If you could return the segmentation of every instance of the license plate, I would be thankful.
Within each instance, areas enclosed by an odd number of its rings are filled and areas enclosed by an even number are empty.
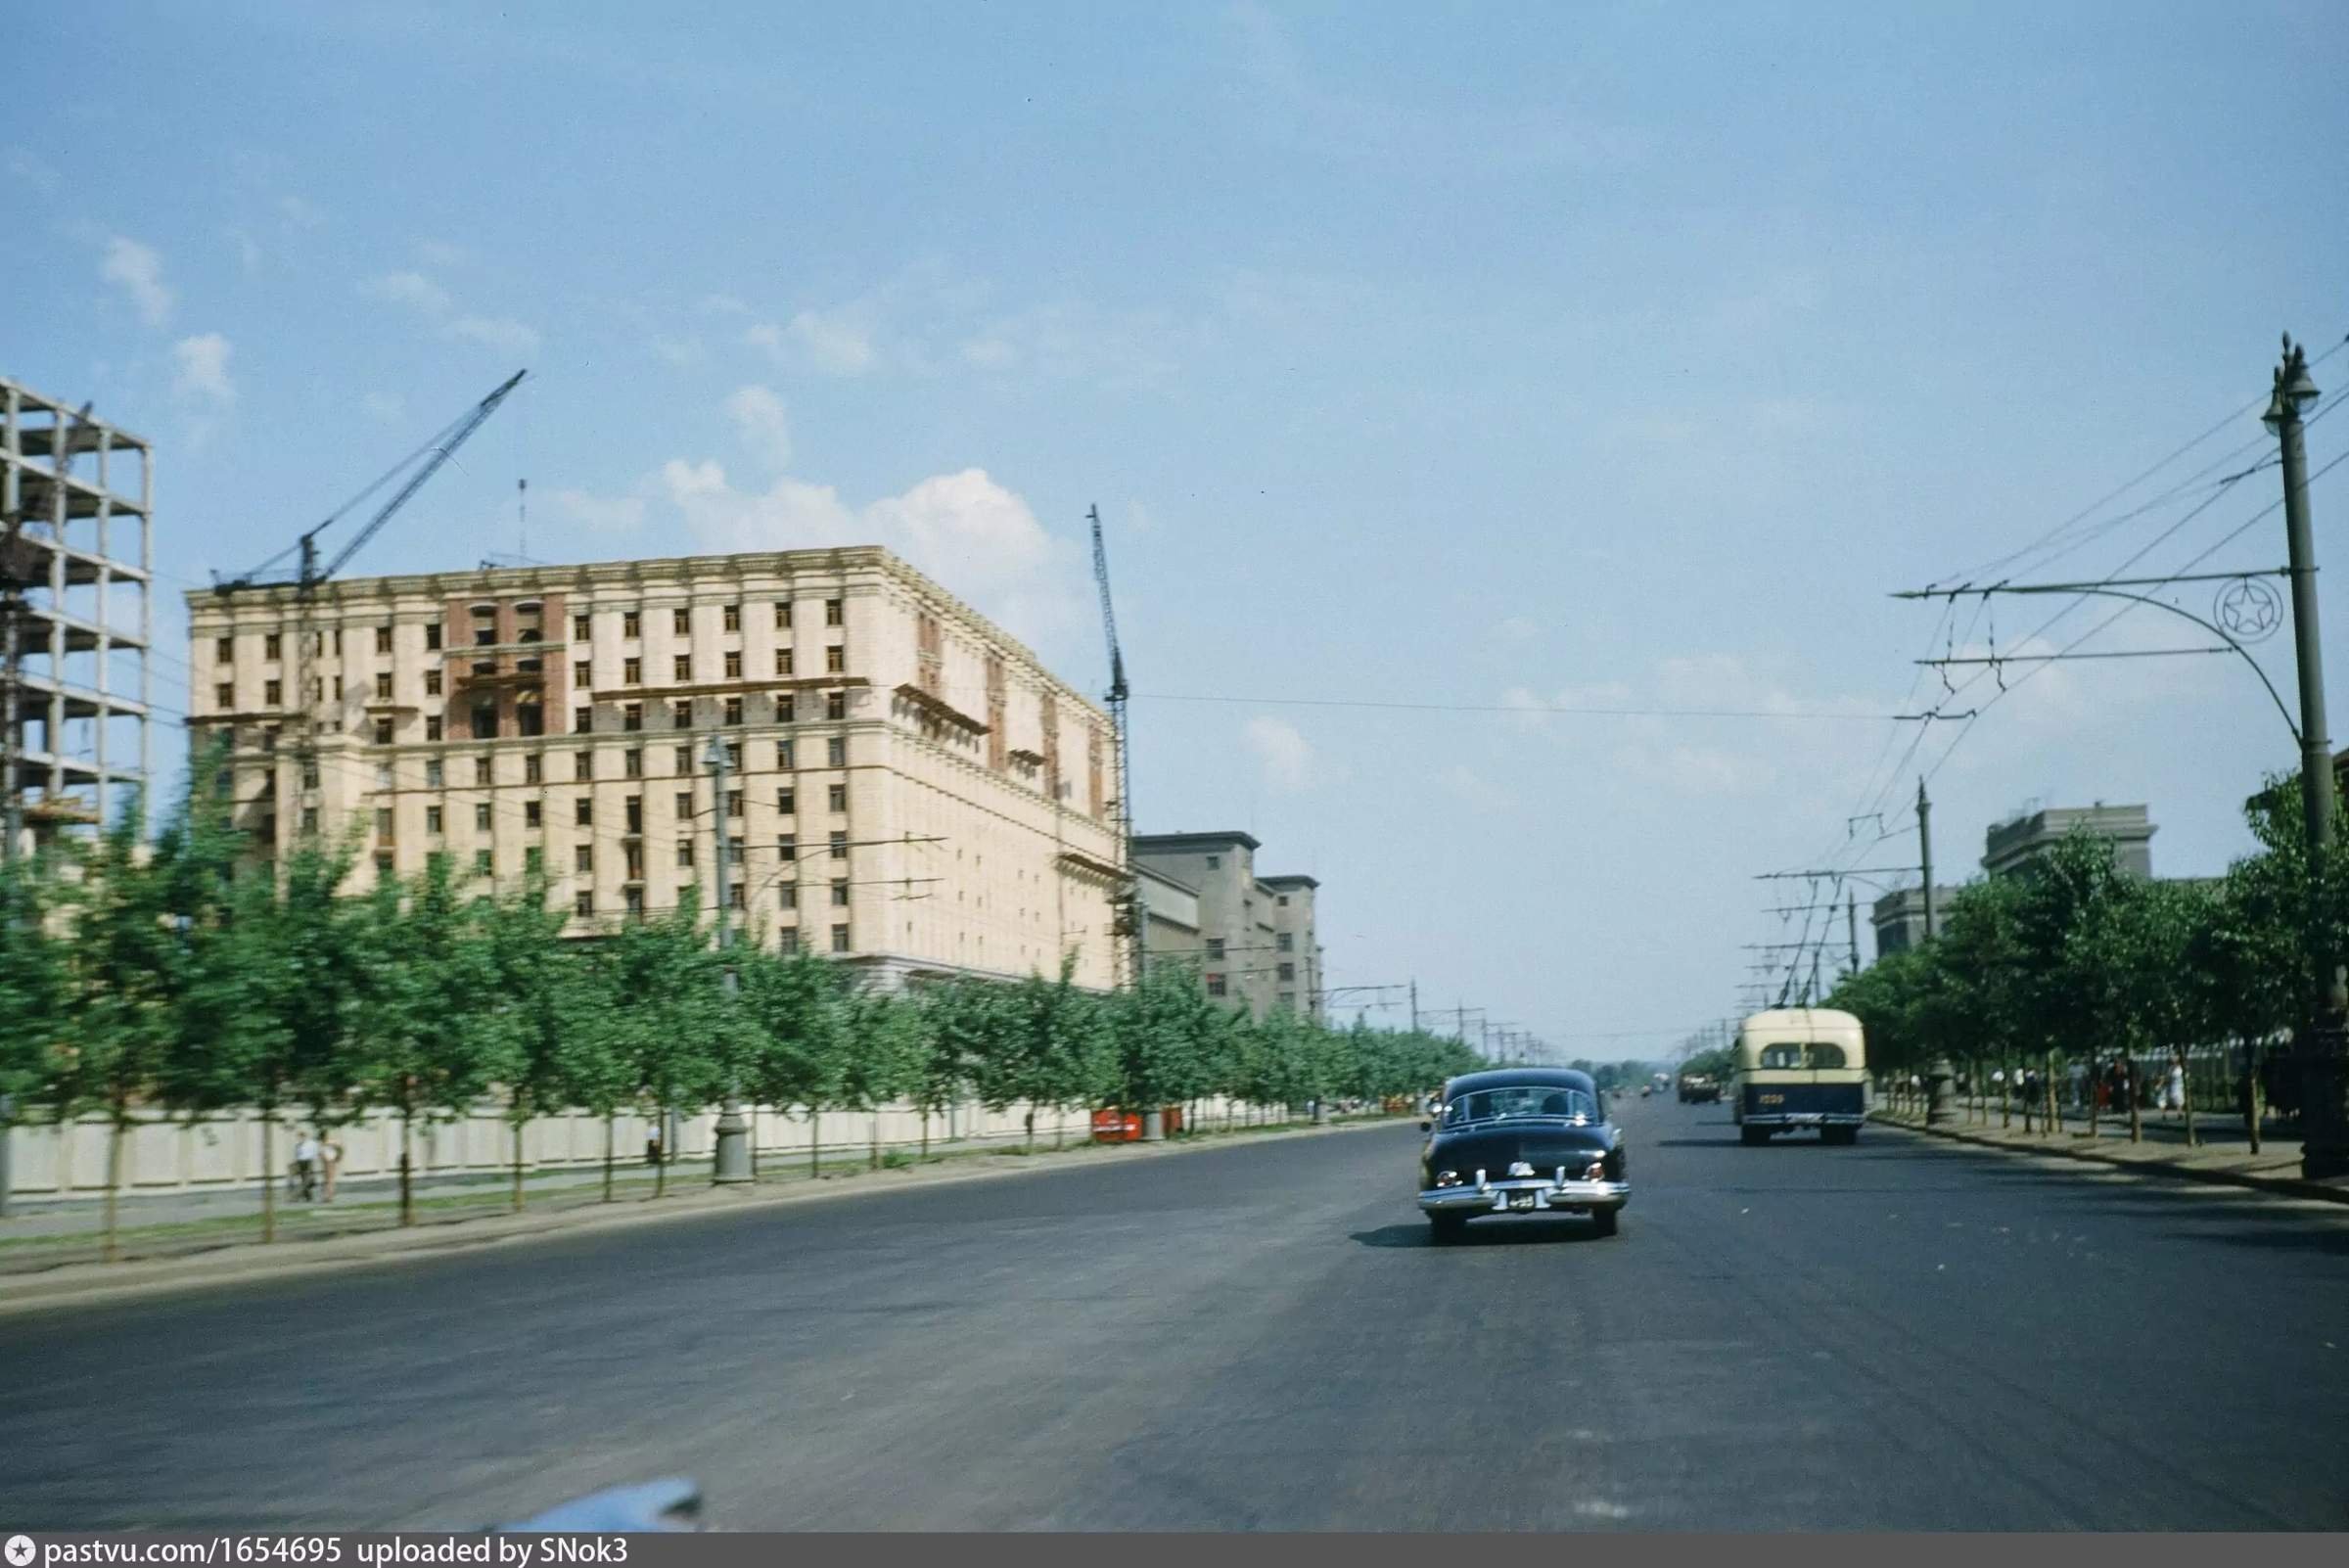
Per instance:
[[[1535,1207],[1536,1195],[1531,1192],[1518,1192],[1511,1195],[1510,1206],[1513,1210],[1530,1211]]]

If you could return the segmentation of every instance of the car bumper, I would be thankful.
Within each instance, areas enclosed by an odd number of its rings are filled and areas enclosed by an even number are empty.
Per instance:
[[[1739,1119],[1742,1126],[1771,1128],[1803,1129],[1826,1127],[1858,1127],[1865,1124],[1864,1113],[1848,1112],[1830,1113],[1793,1113],[1746,1114]]]
[[[1621,1208],[1628,1200],[1630,1188],[1627,1182],[1598,1180],[1557,1180],[1553,1178],[1516,1178],[1424,1190],[1417,1199],[1422,1212],[1461,1214],[1608,1209]],[[1519,1204],[1520,1195],[1530,1198],[1530,1203]]]

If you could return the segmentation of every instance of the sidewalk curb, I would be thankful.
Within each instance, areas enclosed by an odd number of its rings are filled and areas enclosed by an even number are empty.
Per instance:
[[[2190,1167],[2168,1159],[2115,1156],[2100,1151],[2051,1142],[2044,1147],[2027,1146],[1948,1128],[1937,1128],[1887,1118],[1872,1118],[1881,1126],[2012,1154],[2055,1156],[2126,1171],[2141,1171],[2159,1176],[2237,1187],[2349,1206],[2349,1188],[2296,1178]]]
[[[236,1242],[193,1256],[114,1264],[69,1264],[37,1276],[0,1276],[0,1318],[58,1308],[127,1302],[135,1299],[441,1258],[463,1252],[900,1190],[986,1181],[1075,1169],[1075,1155],[1115,1160],[1155,1158],[1399,1125],[1410,1119],[1400,1114],[1231,1133],[1156,1144],[1091,1145],[996,1157],[1021,1163],[983,1168],[864,1172],[766,1192],[704,1188],[657,1200],[639,1197],[612,1213],[600,1204],[543,1214],[495,1215],[312,1241]]]

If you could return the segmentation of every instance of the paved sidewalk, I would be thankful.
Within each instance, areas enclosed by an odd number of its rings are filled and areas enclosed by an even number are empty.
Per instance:
[[[2148,1112],[2142,1122],[2142,1140],[2131,1142],[2126,1114],[2117,1122],[2100,1115],[2096,1137],[2089,1137],[2085,1114],[2068,1114],[2055,1133],[2024,1132],[2019,1114],[2004,1129],[1994,1105],[1986,1121],[1961,1119],[1939,1126],[1924,1126],[1918,1117],[1879,1108],[1871,1115],[1883,1123],[1963,1142],[2023,1154],[2052,1155],[2152,1174],[2252,1188],[2349,1205],[2349,1177],[2311,1182],[2300,1175],[2301,1139],[2297,1130],[2270,1125],[2263,1130],[2260,1153],[2250,1153],[2241,1122],[2196,1122],[2198,1145],[2188,1145],[2179,1120]]]

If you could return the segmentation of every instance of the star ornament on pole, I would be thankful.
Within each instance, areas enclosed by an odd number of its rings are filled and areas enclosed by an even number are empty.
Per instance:
[[[2239,642],[2248,643],[2262,641],[2279,629],[2282,622],[2281,598],[2271,586],[2256,578],[2246,576],[2234,579],[2221,588],[2214,602],[2214,618],[2223,629]]]

